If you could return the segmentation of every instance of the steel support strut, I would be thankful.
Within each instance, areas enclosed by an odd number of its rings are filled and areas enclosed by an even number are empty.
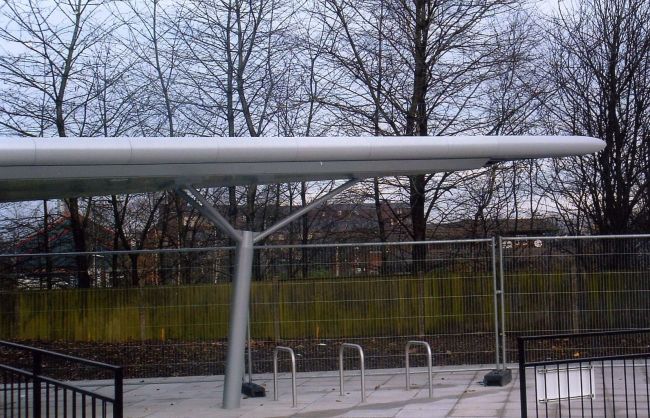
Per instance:
[[[178,189],[178,193],[210,221],[229,236],[236,242],[236,258],[235,275],[233,279],[231,295],[227,355],[224,381],[223,404],[223,409],[235,409],[240,407],[241,395],[241,387],[244,375],[245,353],[248,323],[251,281],[254,250],[253,245],[325,202],[356,184],[360,180],[352,179],[301,209],[264,231],[259,233],[248,231],[237,230],[193,187],[188,185]]]
[[[253,231],[242,231],[241,240],[237,243],[235,275],[232,285],[231,295],[227,353],[224,382],[223,409],[232,409],[240,407],[241,387],[244,375],[245,354],[248,318],[253,256]]]

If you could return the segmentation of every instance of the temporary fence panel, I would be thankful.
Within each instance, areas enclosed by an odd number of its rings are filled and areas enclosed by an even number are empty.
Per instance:
[[[437,365],[494,363],[494,327],[492,239],[416,243],[261,247],[257,249],[251,300],[251,329],[254,372],[271,372],[273,348],[279,343],[295,348],[299,370],[335,370],[338,345],[342,340],[363,344],[369,368],[403,367],[403,346],[410,339],[426,340],[432,347]],[[223,373],[230,292],[231,248],[208,249],[9,256],[0,257],[5,285],[9,280],[22,290],[7,289],[0,293],[2,316],[0,331],[2,338],[34,341],[45,347],[61,349],[71,354],[126,365],[126,376],[135,377]],[[72,289],[78,276],[76,257],[87,258],[93,288]],[[415,367],[426,364],[425,356],[414,354],[412,363]],[[414,249],[425,255],[414,263],[412,257]],[[55,271],[66,280],[52,280]]]
[[[86,280],[90,288],[98,288],[137,287],[227,283],[231,281],[234,247],[211,247],[212,248],[143,250],[135,251],[97,251],[82,253],[60,253],[0,254],[0,291],[23,290],[45,290],[78,288],[80,280]]]
[[[645,327],[650,310],[650,235],[633,236],[502,238],[495,258],[492,239],[411,243],[361,244],[257,247],[251,299],[251,329],[254,372],[272,371],[272,350],[279,344],[295,349],[298,370],[337,370],[337,350],[342,341],[363,345],[368,368],[403,367],[403,345],[414,338],[431,344],[436,366],[493,364],[497,345],[494,332],[504,332],[509,361],[514,359],[514,337],[522,335]],[[41,346],[63,350],[71,354],[126,365],[126,375],[133,377],[223,373],[232,270],[233,248],[214,248],[44,254],[0,255],[0,338],[32,341]],[[576,350],[586,356],[585,350],[607,354],[605,341],[597,346]],[[425,356],[413,354],[413,365],[425,366]],[[88,280],[91,289],[75,289],[80,279]],[[505,284],[503,294],[494,294],[501,281]]]
[[[501,239],[501,262],[505,287],[505,329],[508,336],[508,359],[516,360],[514,339],[518,336],[584,332],[606,330],[645,328],[650,314],[650,235],[632,235],[628,236],[549,237],[513,237]],[[579,355],[587,356],[596,351],[600,354],[607,354],[606,347],[586,346],[579,350]]]
[[[278,341],[295,349],[299,371],[316,370],[335,370],[339,344],[344,341],[363,345],[368,368],[404,367],[403,348],[407,341],[414,339],[430,342],[438,366],[454,364],[479,365],[495,362],[492,240],[468,240],[415,243],[329,245],[300,247],[288,246],[264,247],[259,250],[257,269],[265,272],[265,280],[254,288],[251,303],[254,371],[269,370],[271,357],[265,352]],[[414,244],[426,256],[418,262],[413,263]],[[413,357],[417,366],[426,366],[426,356],[418,354]]]

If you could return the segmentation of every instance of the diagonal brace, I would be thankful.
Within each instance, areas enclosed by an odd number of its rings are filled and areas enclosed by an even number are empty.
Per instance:
[[[231,238],[238,243],[242,240],[242,236],[241,232],[233,227],[226,218],[221,215],[205,198],[201,193],[192,186],[188,186],[178,189],[178,192],[183,195],[184,198],[205,217],[217,226]]]
[[[312,202],[271,226],[262,232],[256,234],[253,241],[255,243],[259,242],[270,235],[286,226],[288,224],[296,220],[308,212],[335,196],[350,188],[361,181],[357,179],[352,179]]]

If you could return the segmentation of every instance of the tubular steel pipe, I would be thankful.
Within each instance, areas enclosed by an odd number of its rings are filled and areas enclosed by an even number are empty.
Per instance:
[[[592,235],[570,236],[537,236],[515,237],[502,237],[503,240],[523,241],[540,240],[583,240],[606,239],[645,239],[650,238],[650,234],[631,234],[627,235]]]
[[[37,351],[33,351],[32,354],[33,363],[32,367],[33,377],[32,387],[33,417],[40,417],[42,412],[41,397],[41,383],[40,376],[42,372],[42,360],[41,353]]]
[[[241,391],[241,386],[244,374],[246,340],[253,258],[253,232],[243,230],[241,234],[242,240],[237,243],[236,269],[231,291],[231,297],[226,367],[224,380],[223,409],[234,409],[240,407]]]
[[[341,193],[360,182],[356,179],[352,179],[321,197],[293,213],[289,215],[285,218],[261,232],[256,234],[253,241],[255,243],[262,241],[265,238],[277,231],[283,228],[290,223],[301,217],[305,214],[324,203],[329,199]]]
[[[429,398],[433,397],[432,369],[432,354],[430,346],[427,342],[423,341],[408,341],[405,347],[405,361],[406,383],[406,390],[408,391],[410,388],[410,372],[409,353],[411,346],[417,345],[424,346],[426,350],[427,358],[428,376]]]
[[[495,349],[495,369],[501,369],[500,364],[500,353],[499,320],[499,305],[498,294],[499,292],[497,278],[498,277],[497,270],[497,251],[498,251],[500,264],[503,262],[502,251],[503,251],[501,237],[498,237],[498,250],[497,249],[497,243],[493,237],[491,241],[492,263],[493,289],[493,297],[494,319]]]
[[[237,247],[231,246],[208,246],[199,248],[169,248],[153,249],[131,250],[114,250],[75,252],[24,253],[20,253],[0,254],[0,258],[31,257],[64,256],[86,255],[90,256],[97,255],[113,255],[175,253],[187,253],[206,252],[218,250],[232,250]],[[482,243],[490,242],[490,239],[467,239],[463,240],[412,241],[388,242],[383,243],[379,242],[373,243],[362,242],[358,243],[318,244],[255,245],[254,249],[280,249],[303,248],[333,248],[368,247],[405,246],[416,244],[427,245],[461,244]]]
[[[499,253],[500,257],[499,264],[500,273],[499,282],[500,289],[499,290],[500,307],[501,307],[500,317],[501,323],[500,323],[501,345],[502,354],[501,359],[501,364],[503,369],[505,370],[507,361],[506,340],[506,332],[505,301],[504,292],[505,294],[504,280],[505,272],[504,263],[504,259],[502,243],[501,236],[499,239],[499,246],[500,244]]]
[[[344,369],[343,364],[343,353],[345,348],[351,348],[357,350],[359,354],[360,362],[361,386],[361,402],[365,403],[366,400],[365,395],[365,363],[363,350],[361,346],[356,344],[348,343],[342,343],[339,349],[339,367],[340,389],[340,395],[343,396],[344,387],[343,372]]]
[[[262,240],[267,236],[282,228],[333,196],[340,193],[358,183],[358,179],[352,179],[262,232],[244,231],[238,230],[205,199],[197,189],[189,185],[178,188],[178,193],[204,216],[236,242],[236,266],[232,286],[228,335],[228,344],[225,369],[223,399],[223,409],[235,409],[240,407],[241,395],[241,384],[244,376],[245,352],[249,321],[249,310],[251,280],[254,251],[254,243]],[[249,380],[252,380],[252,371],[249,366]],[[251,357],[249,343],[249,362]]]
[[[278,353],[281,351],[288,352],[290,355],[291,364],[292,384],[292,407],[296,407],[297,405],[296,373],[296,361],[294,351],[289,347],[278,346],[274,349],[273,356],[273,382],[274,400],[277,401],[278,399],[278,392],[277,388],[278,384]]]
[[[237,242],[241,240],[241,232],[233,227],[224,216],[220,214],[205,198],[198,190],[189,185],[183,188],[179,188],[178,191],[185,199],[189,203],[195,208],[204,216],[220,228],[224,232]]]

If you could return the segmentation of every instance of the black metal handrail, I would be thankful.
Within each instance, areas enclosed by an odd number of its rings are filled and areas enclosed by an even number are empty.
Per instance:
[[[620,355],[603,356],[587,357],[578,357],[569,359],[559,360],[552,360],[533,362],[525,362],[526,367],[539,367],[551,365],[557,365],[579,363],[591,362],[595,362],[612,360],[628,360],[632,359],[645,358],[650,356],[650,352],[644,352],[644,353]]]
[[[649,333],[650,328],[636,328],[634,329],[607,331],[598,331],[579,333],[546,334],[529,336],[522,336],[518,337],[518,340],[527,341],[540,340],[564,338],[565,339],[590,337],[595,336],[604,336],[623,335]]]
[[[521,414],[523,418],[527,417],[526,367],[545,367],[551,365],[559,366],[573,364],[594,363],[601,362],[602,365],[605,361],[623,360],[624,363],[627,360],[646,359],[650,358],[650,352],[630,354],[609,355],[550,360],[538,361],[527,361],[526,350],[526,343],[530,341],[537,341],[561,339],[577,339],[591,337],[603,337],[623,335],[645,334],[650,333],[650,328],[645,328],[641,329],[636,329],[609,331],[600,331],[580,333],[544,334],[546,335],[523,336],[517,337],[519,369],[520,389]]]
[[[58,391],[63,389],[63,417],[67,412],[67,391],[72,392],[73,416],[76,416],[75,410],[76,406],[76,396],[80,395],[82,399],[83,416],[85,417],[86,397],[91,398],[92,416],[96,415],[96,402],[100,400],[102,408],[102,416],[106,416],[106,404],[112,404],[113,418],[123,418],[123,371],[122,367],[55,352],[11,342],[0,340],[0,346],[29,352],[32,357],[32,370],[26,370],[6,365],[0,365],[0,369],[5,375],[3,380],[4,390],[4,416],[8,416],[8,411],[13,417],[13,410],[9,412],[7,408],[13,408],[14,389],[15,385],[12,378],[9,390],[7,386],[6,374],[16,375],[25,378],[25,415],[28,416],[30,406],[34,417],[42,416],[43,403],[42,383],[45,383],[45,407],[48,417],[50,405],[50,385],[54,390],[54,405],[55,409],[59,407]],[[44,356],[68,361],[109,371],[113,373],[114,396],[112,397],[93,392],[53,378],[43,375],[43,360]],[[20,395],[22,382],[18,381],[18,408],[21,409]],[[31,406],[28,384],[31,380]],[[11,390],[10,401],[7,394]]]

